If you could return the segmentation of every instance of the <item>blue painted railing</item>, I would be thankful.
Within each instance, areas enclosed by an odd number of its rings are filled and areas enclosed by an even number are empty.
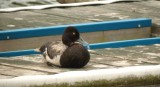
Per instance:
[[[158,39],[158,37],[156,38],[148,38],[140,39],[128,40],[120,41],[108,42],[100,43],[90,44],[90,48],[92,49],[96,49],[109,48],[114,48],[125,47],[139,45],[147,45],[156,44],[160,44],[160,36]],[[31,50],[24,50],[16,51],[4,52],[0,52],[0,57],[5,57],[20,56],[27,55],[36,54],[40,54],[40,52],[35,52],[34,49],[29,49]]]
[[[127,29],[133,29],[143,27],[151,27],[152,21],[151,23],[151,19],[145,18],[138,18],[138,19],[120,20],[116,21],[100,22],[88,23],[82,24],[64,25],[61,26],[45,27],[40,28],[24,29],[11,30],[5,31],[0,31],[0,40],[6,40],[17,39],[24,38],[39,37],[43,36],[58,35],[62,34],[64,30],[67,26],[73,26],[77,28],[81,33],[86,32],[106,31],[109,30]],[[144,45],[159,44],[160,42],[160,38],[146,38],[142,39],[128,40],[120,41],[108,42],[100,43],[90,44],[90,48],[93,49],[110,48],[124,47],[131,46],[140,45]],[[5,57],[18,56],[34,54],[40,54],[39,52],[35,52],[34,49],[29,49],[31,50],[22,50],[16,51],[0,52],[0,57]]]
[[[20,29],[4,31],[0,31],[0,40],[6,40],[17,39],[24,38],[39,37],[43,36],[58,35],[62,34],[64,30],[67,26],[73,26],[77,28],[81,33],[85,32],[89,32],[104,31],[111,30],[126,29],[142,27],[150,27],[151,25],[151,19],[145,18],[139,18],[137,19],[122,20],[112,21],[99,22],[87,23],[80,24],[66,25],[58,26],[46,27],[34,28],[24,29]]]

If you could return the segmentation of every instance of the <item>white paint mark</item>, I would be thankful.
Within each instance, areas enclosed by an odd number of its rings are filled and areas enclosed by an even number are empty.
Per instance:
[[[142,27],[141,26],[141,24],[138,24],[138,28]]]
[[[128,66],[132,64],[128,63],[128,61],[126,60],[122,61],[118,61],[112,62],[113,65],[117,65],[124,66]]]
[[[156,46],[160,46],[160,44],[153,44]]]
[[[23,20],[23,18],[13,18],[16,20]]]
[[[7,27],[15,27],[17,25],[7,25]]]
[[[98,60],[102,60],[104,58],[98,58],[100,57],[96,58]]]
[[[7,36],[8,41],[10,38],[10,36]]]
[[[99,64],[95,65],[93,65],[93,67],[100,68],[109,67],[107,65]]]
[[[145,54],[153,56],[157,56],[160,57],[160,53],[143,53]]]

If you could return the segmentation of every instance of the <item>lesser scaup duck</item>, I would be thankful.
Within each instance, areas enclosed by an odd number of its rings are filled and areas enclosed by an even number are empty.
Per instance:
[[[48,64],[52,64],[53,65],[62,67],[67,68],[79,68],[83,67],[88,63],[90,59],[90,55],[87,49],[88,48],[86,48],[81,44],[79,40],[83,40],[80,37],[79,31],[74,27],[70,26],[66,28],[62,36],[62,41],[53,42],[49,42],[43,45],[39,48],[39,51],[43,53],[44,58]]]

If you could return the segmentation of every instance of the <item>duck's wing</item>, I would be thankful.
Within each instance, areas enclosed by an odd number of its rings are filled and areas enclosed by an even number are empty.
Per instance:
[[[44,44],[39,48],[38,49],[37,47],[38,51],[42,52],[42,53],[46,51],[46,49],[49,45],[53,43],[54,42],[48,42]]]
[[[60,48],[62,44],[62,42],[61,41],[57,41],[55,42],[49,42],[43,45],[39,48],[39,51],[43,53],[44,57],[47,55],[48,56],[50,56],[48,57],[52,59],[56,56],[61,54],[60,53],[62,49],[63,48]]]
[[[58,48],[60,47],[61,44],[62,46],[61,42],[53,42],[55,43],[51,43],[47,46],[47,50],[46,51],[50,59],[52,59],[59,55],[60,55],[62,48]]]

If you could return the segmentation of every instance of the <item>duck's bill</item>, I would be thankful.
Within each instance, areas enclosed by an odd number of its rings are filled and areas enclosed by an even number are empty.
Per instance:
[[[84,38],[80,37],[78,41],[80,43],[84,45],[82,46],[84,46],[88,49],[89,53],[97,55],[101,55],[95,51],[90,49],[89,43],[82,39]]]
[[[80,43],[84,46],[89,50],[90,48],[89,43],[82,39],[84,38],[80,37],[78,41]]]

